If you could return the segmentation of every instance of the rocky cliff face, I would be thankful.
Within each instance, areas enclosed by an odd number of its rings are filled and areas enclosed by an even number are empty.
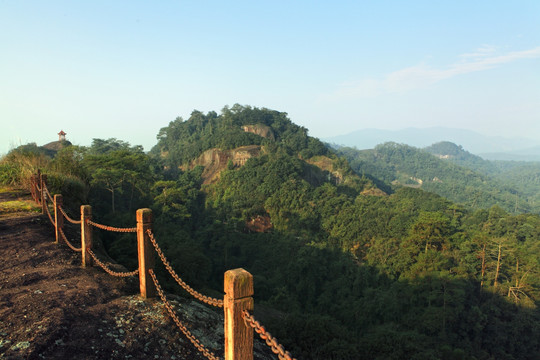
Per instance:
[[[343,174],[339,171],[334,171],[333,167],[333,163],[332,159],[331,159],[326,156],[317,156],[312,158],[304,160],[309,164],[314,165],[322,171],[323,178],[318,180],[322,183],[325,181],[330,181],[335,184],[339,184],[343,182]]]
[[[257,125],[246,125],[242,127],[245,132],[249,132],[271,140],[275,140],[275,138],[274,134],[272,130],[269,126],[260,124],[255,124]]]
[[[202,176],[205,184],[213,183],[217,181],[221,172],[222,171],[227,168],[230,160],[235,167],[243,166],[249,158],[255,157],[260,155],[262,148],[258,145],[251,145],[249,146],[244,146],[230,150],[211,149],[206,151],[196,159],[189,164],[189,169],[201,165],[205,167]]]

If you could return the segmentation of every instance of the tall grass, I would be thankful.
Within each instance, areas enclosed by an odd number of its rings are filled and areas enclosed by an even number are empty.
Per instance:
[[[24,145],[12,150],[0,160],[0,185],[24,189],[29,189],[31,185],[30,180],[31,176],[36,174],[39,169],[49,177],[47,181],[49,190],[54,194],[62,194],[66,204],[80,204],[85,202],[88,194],[88,186],[84,180],[77,176],[69,169],[60,167],[40,148],[33,144]]]
[[[0,184],[10,186],[21,188],[30,188],[30,177],[38,171],[36,170],[46,168],[50,162],[50,158],[41,153],[25,151],[18,151],[15,149],[0,159]]]

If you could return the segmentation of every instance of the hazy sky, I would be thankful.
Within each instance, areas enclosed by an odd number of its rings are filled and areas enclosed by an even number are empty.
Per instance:
[[[292,121],[308,128],[312,136],[323,137],[337,135],[365,128],[398,129],[408,127],[444,126],[476,130],[491,135],[522,136],[540,139],[540,1],[293,1],[53,1],[0,0],[0,154],[22,143],[35,142],[41,145],[58,139],[56,134],[63,129],[74,144],[89,145],[92,138],[116,138],[142,145],[148,150],[155,144],[157,131],[179,116],[187,119],[193,110],[220,112],[223,106],[238,103],[287,112]]]

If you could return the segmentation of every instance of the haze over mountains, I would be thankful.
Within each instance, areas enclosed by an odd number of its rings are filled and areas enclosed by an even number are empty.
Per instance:
[[[391,142],[402,143],[421,148],[426,147],[438,142],[447,141],[460,145],[471,153],[482,156],[484,159],[497,160],[540,161],[540,141],[526,138],[509,138],[497,136],[487,136],[470,130],[441,127],[432,127],[430,128],[407,128],[399,130],[365,129],[359,130],[347,134],[321,139],[325,141],[334,144],[365,149],[371,149],[380,143]]]

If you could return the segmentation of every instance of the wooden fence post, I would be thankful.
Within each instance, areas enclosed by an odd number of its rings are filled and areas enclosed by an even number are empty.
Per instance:
[[[242,268],[226,271],[224,277],[224,290],[225,294],[224,299],[225,331],[225,360],[253,360],[253,329],[245,324],[242,314],[243,310],[253,311],[254,303],[252,296],[254,292],[253,287],[253,276]]]
[[[92,230],[91,226],[88,222],[92,216],[92,209],[90,205],[82,205],[80,209],[81,209],[81,229],[82,267],[92,266],[93,262],[92,258],[86,249],[91,249],[92,245]]]
[[[35,200],[37,204],[40,204],[41,198],[41,193],[38,193],[38,189],[41,179],[41,173],[39,169],[38,169],[36,174],[35,177]]]
[[[41,194],[40,194],[42,209],[42,214],[46,214],[47,212],[47,208],[46,195],[45,188],[47,179],[47,175],[43,174],[41,174],[40,178],[41,190]]]
[[[55,194],[54,196],[55,222],[55,243],[59,242],[60,235],[61,237],[60,231],[63,230],[64,225],[64,221],[63,215],[60,211],[60,208],[63,204],[63,198],[61,194]]]
[[[36,192],[35,179],[35,175],[32,175],[30,178],[30,190],[32,198],[34,201],[35,203],[36,199]]]
[[[156,287],[148,271],[150,269],[154,269],[154,249],[147,233],[147,230],[152,228],[152,223],[153,219],[152,214],[152,210],[147,208],[142,209],[138,209],[136,213],[137,225],[138,260],[139,266],[140,296],[146,299],[156,297]]]

